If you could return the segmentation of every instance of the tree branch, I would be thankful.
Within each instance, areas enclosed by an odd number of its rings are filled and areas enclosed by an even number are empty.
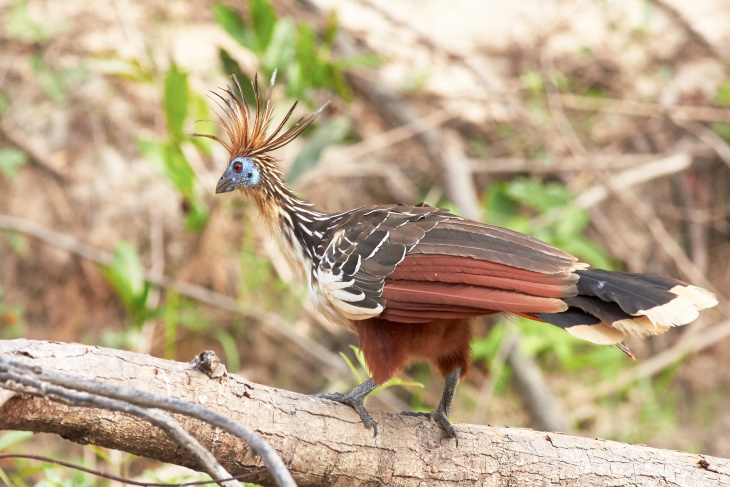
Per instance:
[[[216,460],[215,456],[203,447],[175,421],[158,409],[171,411],[204,421],[212,426],[225,430],[246,442],[261,457],[272,472],[279,486],[294,487],[294,482],[280,458],[271,447],[254,434],[228,418],[198,405],[175,398],[156,395],[146,391],[117,386],[98,381],[46,370],[36,365],[27,365],[1,356],[0,361],[0,385],[6,389],[48,399],[73,407],[95,407],[120,412],[140,418],[158,427],[193,456],[202,469],[214,478],[223,479],[232,477]],[[200,359],[206,354],[199,354],[192,366],[199,368],[203,364],[212,365]],[[203,370],[210,378],[216,370]]]
[[[220,413],[254,431],[275,448],[300,486],[357,485],[391,485],[395,486],[476,484],[481,485],[605,485],[609,478],[612,484],[693,486],[708,485],[730,486],[730,460],[564,435],[542,433],[525,429],[457,424],[461,446],[443,438],[438,427],[424,419],[403,417],[372,411],[381,428],[376,439],[349,407],[252,383],[237,375],[212,379],[185,363],[173,362],[133,353],[81,345],[24,340],[0,341],[0,357],[62,372],[199,404]],[[78,443],[92,443],[199,469],[197,460],[155,428],[123,413],[97,409],[72,407],[41,398],[19,394],[0,402],[0,428],[57,433]],[[234,475],[256,473],[250,480],[267,486],[275,483],[268,472],[259,471],[262,459],[248,455],[250,448],[229,434],[200,420],[178,415],[179,424],[217,457],[222,466]]]

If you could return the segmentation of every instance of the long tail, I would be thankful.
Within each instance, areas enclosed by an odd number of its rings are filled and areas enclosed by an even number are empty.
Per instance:
[[[634,357],[623,342],[627,336],[644,337],[663,333],[672,327],[688,324],[697,318],[700,310],[713,307],[718,303],[716,297],[707,290],[677,280],[641,274],[590,269],[575,272],[580,276],[577,284],[578,296],[562,298],[569,307],[567,311],[556,313],[541,313],[532,315],[538,319],[565,329],[574,336],[598,344],[615,344],[630,356]]]

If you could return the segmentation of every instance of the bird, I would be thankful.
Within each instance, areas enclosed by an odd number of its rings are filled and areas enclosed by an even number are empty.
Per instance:
[[[274,119],[271,95],[277,73],[273,73],[266,100],[259,94],[258,75],[252,82],[255,106],[249,107],[238,81],[211,96],[222,111],[215,122],[226,132],[228,140],[211,134],[192,134],[216,140],[229,152],[227,165],[215,188],[216,195],[237,190],[254,203],[289,262],[307,283],[309,295],[316,309],[329,320],[357,334],[370,377],[348,393],[329,393],[316,396],[353,407],[366,427],[378,434],[377,424],[363,404],[364,397],[403,369],[410,360],[427,361],[446,379],[438,408],[428,413],[404,412],[400,414],[425,417],[439,425],[447,438],[458,440],[457,432],[448,419],[457,385],[469,373],[473,318],[504,312],[558,327],[576,337],[600,345],[615,345],[633,359],[624,339],[660,334],[696,320],[700,311],[717,305],[717,299],[711,292],[676,279],[643,274],[593,269],[568,253],[539,240],[517,232],[461,217],[447,210],[428,205],[384,204],[335,213],[323,212],[291,191],[271,152],[293,141],[313,123],[327,104],[284,130],[296,107],[296,102],[273,131],[268,129]]]

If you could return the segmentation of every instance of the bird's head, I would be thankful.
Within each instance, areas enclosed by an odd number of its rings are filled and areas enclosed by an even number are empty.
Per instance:
[[[238,81],[234,75],[235,90],[225,87],[223,95],[213,91],[212,97],[224,114],[218,114],[218,121],[213,121],[224,129],[228,136],[228,142],[214,135],[202,134],[192,134],[214,139],[229,151],[229,162],[216,187],[216,193],[227,193],[238,188],[255,197],[260,204],[268,197],[275,196],[275,192],[283,183],[283,176],[269,153],[289,143],[306,129],[327,104],[327,102],[307,119],[301,118],[292,126],[281,134],[284,126],[291,116],[297,104],[296,102],[275,129],[267,136],[268,129],[273,117],[273,107],[271,101],[271,89],[274,83],[276,72],[274,72],[266,101],[261,100],[256,76],[252,84],[255,97],[255,113],[251,114]]]
[[[216,185],[216,193],[224,193],[232,191],[237,188],[247,188],[257,185],[261,183],[261,172],[253,157],[248,157],[238,156],[231,161]]]

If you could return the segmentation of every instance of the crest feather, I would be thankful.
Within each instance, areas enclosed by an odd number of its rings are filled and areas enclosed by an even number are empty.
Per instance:
[[[266,100],[262,103],[258,85],[258,76],[256,75],[252,83],[255,99],[255,110],[253,122],[251,118],[251,113],[238,80],[234,75],[230,75],[235,85],[235,90],[228,87],[221,89],[226,96],[218,92],[212,92],[209,96],[218,106],[222,110],[223,115],[217,112],[218,120],[208,120],[223,128],[227,134],[229,142],[215,135],[194,133],[193,136],[205,137],[214,140],[223,146],[229,153],[231,158],[242,156],[246,157],[258,155],[272,151],[286,145],[298,136],[311,125],[319,114],[329,103],[328,101],[307,118],[302,117],[291,127],[283,133],[280,133],[296,107],[298,102],[293,105],[276,129],[267,136],[268,129],[272,121],[273,107],[271,100],[271,92],[275,81],[276,71],[273,72]]]

